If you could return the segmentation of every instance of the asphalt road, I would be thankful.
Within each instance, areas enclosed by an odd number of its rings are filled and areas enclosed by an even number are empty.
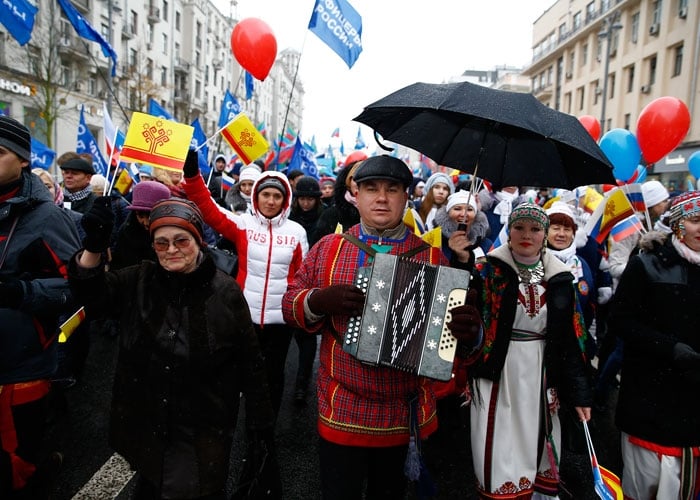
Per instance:
[[[116,339],[103,334],[93,334],[83,377],[76,386],[66,391],[63,398],[55,396],[47,448],[64,453],[64,463],[55,485],[53,500],[84,499],[127,499],[134,483],[132,473],[107,445],[107,432],[110,392],[116,356]],[[287,360],[287,385],[276,429],[276,442],[283,483],[284,499],[320,499],[319,488],[315,400],[312,392],[305,407],[296,405],[292,399],[296,367],[296,346],[293,340]],[[440,430],[424,444],[423,451],[428,468],[438,489],[437,499],[476,498],[473,487],[473,478],[469,447],[467,410],[454,405],[443,416]],[[597,498],[593,490],[589,459],[582,439],[577,450],[563,451],[561,474],[565,490],[560,497],[581,500]],[[608,413],[594,415],[591,428],[600,463],[615,472],[620,473],[619,435],[612,424],[612,416]],[[238,433],[231,459],[230,489],[241,467],[242,438]],[[415,499],[416,495],[411,488],[406,498]]]

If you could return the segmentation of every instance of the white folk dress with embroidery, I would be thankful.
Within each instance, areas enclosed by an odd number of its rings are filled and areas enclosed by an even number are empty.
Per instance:
[[[471,405],[471,437],[474,466],[480,489],[485,486],[485,458],[491,455],[489,497],[519,497],[533,491],[537,474],[543,474],[551,480],[552,474],[549,455],[544,444],[540,447],[542,423],[540,417],[546,322],[545,288],[541,285],[520,284],[518,301],[512,335],[499,386],[495,388],[491,380],[477,379],[475,397]],[[549,391],[548,398],[553,427],[553,436],[557,453],[560,449],[560,426],[556,412],[558,405],[554,391]],[[544,450],[538,464],[538,448]],[[490,412],[494,414],[492,424],[488,421]]]

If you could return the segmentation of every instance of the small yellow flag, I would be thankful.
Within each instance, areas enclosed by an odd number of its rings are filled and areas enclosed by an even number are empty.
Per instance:
[[[407,208],[405,212],[403,219],[404,224],[413,230],[414,234],[420,237],[422,234],[421,229],[414,216],[414,212],[411,208]]]
[[[428,231],[422,235],[422,239],[433,247],[436,248],[442,248],[442,235],[440,226]]]
[[[127,194],[131,188],[133,184],[133,180],[126,169],[122,169],[118,176],[118,177],[115,183],[115,188],[123,195]]]
[[[86,316],[85,312],[84,307],[82,307],[77,311],[60,326],[60,332],[58,342],[61,343],[65,343],[81,323],[82,323]]]
[[[192,139],[194,127],[139,112],[134,112],[127,132],[125,142],[120,155],[120,160],[149,164],[169,170],[181,171]]]
[[[234,150],[244,164],[248,164],[263,155],[269,149],[269,145],[263,136],[245,114],[240,113],[235,117],[222,129],[221,133],[223,137]]]

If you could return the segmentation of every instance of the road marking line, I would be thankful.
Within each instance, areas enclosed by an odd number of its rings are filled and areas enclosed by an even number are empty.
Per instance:
[[[116,498],[132,478],[135,473],[130,467],[127,461],[115,452],[106,462],[76,494],[71,500],[112,499]]]

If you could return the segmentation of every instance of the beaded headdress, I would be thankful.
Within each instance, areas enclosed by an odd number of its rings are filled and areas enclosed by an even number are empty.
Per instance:
[[[512,209],[508,222],[508,228],[510,229],[515,222],[526,219],[532,221],[541,225],[545,231],[548,230],[549,224],[549,218],[543,208],[536,204],[530,203],[524,203]]]
[[[689,191],[678,196],[673,199],[670,210],[670,215],[669,219],[672,229],[678,229],[680,222],[685,218],[700,214],[700,191]]]

